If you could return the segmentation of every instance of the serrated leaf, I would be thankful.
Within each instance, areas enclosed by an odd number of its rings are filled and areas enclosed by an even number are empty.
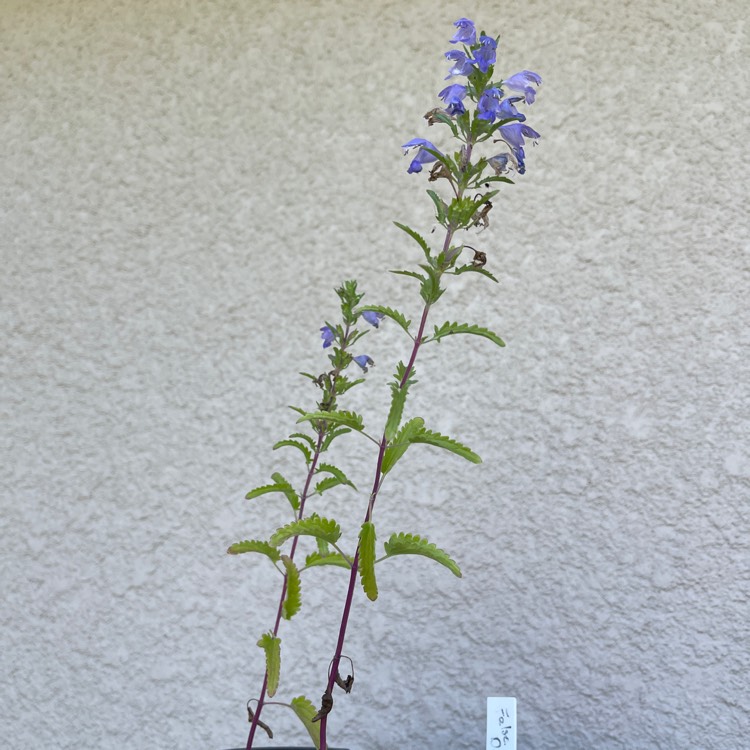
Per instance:
[[[432,200],[436,208],[436,218],[440,224],[445,224],[447,216],[447,207],[445,203],[434,190],[427,190],[426,192]]]
[[[319,552],[313,552],[306,557],[305,564],[305,568],[308,568],[318,566],[336,566],[344,568],[350,568],[349,562],[339,553],[335,553],[322,554]]]
[[[316,750],[320,749],[320,724],[311,720],[317,715],[318,711],[314,705],[305,696],[299,696],[292,699],[290,704],[292,709],[303,724],[308,732]]]
[[[408,329],[411,322],[400,312],[390,307],[382,306],[369,305],[358,308],[356,312],[358,313],[366,311],[371,311],[380,313],[393,320],[408,333]]]
[[[454,453],[473,463],[481,463],[482,459],[468,447],[451,438],[429,430],[422,429],[411,437],[411,443],[423,443],[439,447]]]
[[[416,535],[400,533],[392,535],[384,545],[384,549],[387,557],[391,557],[399,555],[421,555],[429,558],[445,566],[457,577],[462,577],[461,571],[453,559],[444,551],[425,539]]]
[[[418,273],[413,271],[403,270],[391,270],[390,272],[394,274],[412,277],[420,281],[421,282],[425,282],[425,277]]]
[[[361,415],[348,411],[318,411],[314,412],[306,413],[301,418],[297,420],[298,423],[306,421],[324,421],[330,424],[335,424],[345,426],[357,431],[362,431],[364,428],[363,420]]]
[[[266,657],[266,669],[268,677],[267,686],[267,692],[270,697],[274,696],[278,688],[280,672],[280,638],[274,636],[271,632],[263,634],[257,643],[257,645],[264,650]]]
[[[302,452],[305,458],[306,464],[309,465],[312,459],[310,451],[304,444],[295,440],[287,439],[276,442],[272,449],[275,450],[282,447],[294,447]]]
[[[275,563],[280,560],[280,554],[276,548],[267,542],[259,540],[246,540],[232,544],[228,549],[227,553],[233,555],[241,554],[250,552],[254,552],[262,554],[270,558]]]
[[[491,273],[484,268],[477,266],[469,265],[465,265],[455,269],[454,274],[457,275],[465,273],[470,272],[478,273],[490,279],[496,283],[499,283],[498,279]]]
[[[339,480],[340,484],[346,484],[356,490],[357,489],[353,482],[351,482],[341,469],[331,464],[325,463],[320,463],[315,473],[328,473]]]
[[[491,331],[478,325],[462,324],[447,322],[440,327],[435,326],[433,335],[427,340],[432,341],[437,341],[446,336],[457,334],[472,334],[486,338],[501,347],[506,346],[501,338]]]
[[[344,427],[340,427],[328,431],[324,440],[321,447],[321,453],[327,451],[333,441],[340,436],[351,432],[352,430]]]
[[[431,256],[431,252],[429,246],[424,238],[414,230],[406,225],[394,221],[395,225],[415,240],[419,244],[428,260]]]
[[[322,494],[326,491],[334,487],[339,486],[346,484],[335,477],[326,477],[326,478],[317,483],[315,487],[315,493]]]
[[[419,417],[415,417],[404,424],[386,449],[381,467],[381,471],[384,475],[389,472],[406,451],[410,444],[413,436],[423,429],[424,425],[424,420]]]
[[[289,621],[299,610],[301,606],[301,588],[299,571],[290,557],[286,555],[281,555],[281,560],[286,570],[286,593],[282,608],[282,616]]]
[[[406,369],[402,362],[399,362],[395,379],[390,385],[392,396],[391,404],[385,427],[385,436],[387,441],[392,441],[400,425],[407,396],[410,385],[417,381],[413,380],[415,372],[411,371],[408,379],[401,385],[402,380]]]
[[[378,592],[374,568],[375,562],[375,547],[376,537],[374,524],[371,522],[364,522],[359,535],[359,573],[362,586],[368,598],[372,601],[377,600]]]
[[[316,447],[315,440],[311,436],[304,433],[299,432],[295,432],[288,437],[291,439],[300,439],[306,441],[310,447],[311,451],[315,451]]]
[[[314,514],[306,518],[292,522],[280,528],[271,536],[270,543],[277,547],[294,536],[312,536],[323,540],[331,544],[335,544],[339,540],[341,533],[339,525],[335,520],[323,518]]]
[[[299,499],[296,493],[289,483],[278,473],[273,473],[274,484],[266,485],[256,488],[247,493],[246,499],[253,499],[265,494],[277,492],[284,494],[286,496],[295,512],[299,509]]]

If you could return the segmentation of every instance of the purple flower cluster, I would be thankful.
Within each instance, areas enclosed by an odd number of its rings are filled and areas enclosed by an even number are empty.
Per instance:
[[[517,102],[534,103],[536,95],[536,88],[542,83],[540,75],[528,70],[519,71],[496,86],[489,82],[496,59],[497,40],[484,34],[477,35],[476,27],[471,19],[461,18],[454,23],[456,31],[450,43],[463,45],[463,49],[452,49],[444,54],[451,64],[446,80],[462,75],[470,79],[469,85],[454,83],[445,87],[438,95],[445,105],[444,114],[456,118],[466,113],[465,100],[468,94],[476,103],[475,118],[491,124],[498,121],[490,132],[496,132],[510,149],[510,154],[498,154],[488,161],[497,174],[507,171],[509,163],[522,175],[525,171],[524,138],[537,139],[541,135],[524,123],[527,117],[516,108]],[[431,142],[421,138],[414,138],[403,145],[405,153],[414,148],[418,149],[408,168],[408,173],[420,173],[423,165],[437,161],[437,154],[442,154]],[[504,88],[520,95],[505,96]],[[470,78],[474,73],[481,74],[481,78]]]

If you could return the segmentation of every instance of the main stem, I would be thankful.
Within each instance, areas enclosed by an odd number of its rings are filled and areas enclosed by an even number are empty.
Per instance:
[[[335,653],[330,666],[326,694],[332,695],[341,659],[358,572],[359,556],[360,548],[358,544],[351,568],[348,588],[343,611]],[[382,478],[382,464],[387,446],[387,440],[384,432],[380,442],[374,481],[364,521],[366,523],[370,521]],[[423,337],[428,315],[430,308],[430,303],[426,303],[423,310],[418,332],[415,338],[410,358],[400,383],[402,389],[412,372]],[[321,718],[320,725],[320,750],[327,750],[327,743],[326,734],[328,713]],[[442,252],[447,253],[451,243],[454,232],[454,228],[449,226],[447,230]]]

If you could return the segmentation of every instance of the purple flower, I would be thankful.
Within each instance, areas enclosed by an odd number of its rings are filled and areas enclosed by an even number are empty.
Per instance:
[[[468,76],[475,70],[471,60],[467,56],[465,52],[458,50],[452,50],[446,53],[445,52],[445,57],[454,62],[445,80],[457,75],[461,75]]]
[[[374,362],[369,356],[365,355],[353,356],[353,360],[357,365],[361,367],[364,372],[368,372],[368,366],[374,366]]]
[[[384,314],[379,312],[367,310],[362,312],[362,317],[371,325],[377,328],[379,327],[379,323],[385,316]]]
[[[422,171],[422,165],[426,163],[437,161],[437,157],[422,148],[423,146],[440,153],[436,147],[428,140],[420,138],[413,138],[401,147],[405,149],[405,153],[410,149],[419,146],[419,150],[416,156],[412,161],[406,173],[417,173]]]
[[[513,123],[498,127],[498,132],[503,140],[510,146],[512,154],[516,163],[519,174],[525,173],[525,153],[523,147],[525,142],[523,137],[534,139],[541,138],[540,134],[527,125],[519,123]]]
[[[474,52],[474,61],[482,73],[487,73],[490,66],[495,64],[496,58],[496,51],[497,43],[495,39],[482,35],[480,38],[480,48]]]
[[[474,24],[471,20],[464,18],[459,18],[454,24],[457,30],[454,36],[450,41],[452,43],[462,43],[468,46],[471,46],[476,43],[476,30]]]
[[[501,101],[503,94],[502,90],[492,87],[484,91],[480,98],[477,106],[478,118],[494,122],[495,119],[502,114],[501,107]]]
[[[462,101],[465,97],[467,92],[467,87],[463,85],[454,84],[445,88],[439,93],[439,97],[446,103],[448,115],[459,115],[465,113],[465,108]]]
[[[321,337],[323,340],[323,348],[326,348],[332,345],[332,344],[335,339],[335,333],[330,327],[326,325],[320,329],[321,333]]]
[[[504,172],[508,172],[508,163],[510,156],[506,153],[499,154],[488,159],[488,163],[492,168],[496,175],[499,175]]]
[[[504,85],[510,89],[524,93],[526,103],[531,104],[535,101],[536,91],[532,86],[532,84],[537,86],[541,85],[542,81],[541,77],[532,71],[524,70],[515,74],[505,81]]]
[[[521,122],[526,121],[526,116],[518,111],[515,106],[515,102],[522,101],[524,97],[509,97],[501,102],[497,112],[498,118],[502,120],[515,119]]]

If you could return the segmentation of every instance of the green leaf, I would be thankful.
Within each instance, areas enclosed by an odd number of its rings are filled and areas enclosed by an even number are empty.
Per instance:
[[[339,553],[334,553],[322,554],[319,552],[313,552],[306,557],[305,564],[305,568],[331,565],[349,569],[351,564]]]
[[[456,268],[453,274],[458,275],[463,273],[472,272],[482,274],[496,283],[499,283],[497,278],[491,273],[484,268],[478,266],[474,266],[469,264]]]
[[[501,338],[491,331],[476,325],[452,323],[446,321],[441,327],[435,326],[433,335],[427,340],[432,341],[438,341],[443,337],[455,334],[471,334],[480,336],[488,339],[499,346],[504,348],[505,344]]]
[[[275,450],[282,447],[294,447],[302,452],[305,457],[306,464],[309,465],[312,459],[309,449],[302,443],[291,439],[287,439],[276,442],[272,449]]]
[[[425,277],[418,273],[413,271],[403,270],[391,270],[390,272],[394,274],[407,276],[412,277],[423,282],[426,280]]]
[[[371,311],[380,313],[393,320],[408,333],[408,329],[411,322],[410,320],[406,319],[404,315],[398,311],[389,307],[369,305],[358,308],[356,312]]]
[[[270,485],[261,486],[252,490],[246,495],[246,499],[252,499],[265,494],[277,492],[282,493],[286,496],[296,513],[299,507],[299,499],[296,493],[290,484],[279,473],[275,473],[271,476],[275,483]]]
[[[456,454],[473,463],[481,463],[482,459],[470,449],[459,442],[451,438],[429,430],[422,429],[411,437],[410,443],[424,443],[445,449]]]
[[[403,224],[394,221],[395,225],[415,240],[419,244],[428,260],[431,256],[431,252],[429,246],[424,238],[414,230]]]
[[[353,482],[350,481],[341,469],[331,464],[326,463],[322,463],[317,467],[316,473],[328,473],[339,480],[339,483],[350,486],[354,489],[357,489]]]
[[[447,207],[445,203],[434,190],[427,190],[426,192],[432,200],[436,207],[438,221],[442,224],[445,224],[447,217]]]
[[[345,426],[360,432],[364,429],[363,419],[360,415],[349,411],[317,411],[315,412],[306,413],[296,422],[313,421],[323,420],[329,424],[335,424]]]
[[[353,430],[343,427],[331,429],[327,432],[324,440],[321,447],[321,453],[327,451],[333,441],[340,436],[351,432]]]
[[[327,477],[322,480],[316,484],[315,489],[316,494],[322,494],[326,491],[334,487],[344,485],[351,484],[347,482],[343,482],[336,477]]]
[[[315,452],[316,446],[316,442],[311,436],[304,433],[299,432],[295,432],[288,437],[291,439],[300,439],[306,441],[309,445],[311,450]]]
[[[390,384],[392,395],[391,405],[387,419],[385,429],[385,436],[388,441],[392,441],[400,425],[404,407],[410,385],[418,381],[414,380],[415,371],[412,369],[407,379],[401,387],[401,382],[407,369],[403,362],[399,362],[395,376],[395,381]]]
[[[271,544],[277,547],[294,536],[312,536],[323,540],[331,544],[335,544],[339,540],[341,533],[339,525],[335,520],[323,518],[315,514],[306,518],[292,522],[278,529],[272,536],[270,540]]]
[[[277,563],[280,558],[280,554],[276,548],[267,542],[258,540],[246,540],[232,544],[226,552],[231,555],[244,554],[242,553],[254,552],[263,554],[270,558],[272,562]]]
[[[384,545],[384,549],[387,557],[407,554],[412,555],[421,555],[429,558],[445,566],[457,577],[462,577],[461,571],[453,559],[444,551],[420,536],[401,533],[392,535]]]
[[[383,475],[387,474],[406,451],[412,439],[424,426],[424,420],[419,417],[415,417],[404,424],[400,431],[396,434],[393,440],[386,449],[381,467],[381,471]]]
[[[290,557],[286,555],[281,555],[281,560],[286,570],[286,595],[282,607],[282,616],[289,621],[299,610],[301,606],[301,596],[300,575],[296,566]]]
[[[376,601],[378,594],[374,567],[375,561],[375,545],[376,537],[374,524],[371,522],[366,522],[362,525],[359,537],[359,572],[362,586],[367,596],[371,601]]]
[[[299,696],[292,699],[290,704],[292,709],[303,724],[308,732],[316,750],[320,749],[320,724],[311,720],[317,715],[318,711],[312,703],[305,696]]]
[[[279,682],[280,670],[280,639],[270,632],[264,634],[256,644],[265,651],[266,659],[266,670],[268,675],[267,690],[269,696],[273,697],[277,690]]]

